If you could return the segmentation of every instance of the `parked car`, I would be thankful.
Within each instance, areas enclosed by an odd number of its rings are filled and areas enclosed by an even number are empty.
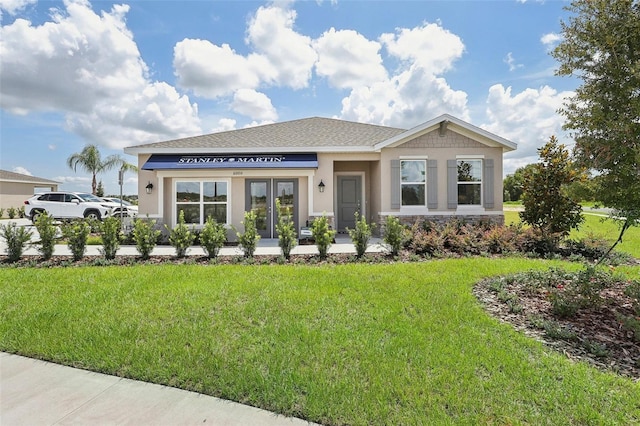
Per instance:
[[[88,193],[72,192],[45,192],[47,193],[37,194],[25,201],[25,217],[29,217],[34,223],[41,214],[46,211],[48,215],[58,219],[83,218],[90,218],[100,220],[111,215],[113,206],[97,197]]]
[[[138,213],[138,206],[135,205],[125,200],[113,197],[101,197],[101,199],[108,203],[112,208],[112,215],[117,217],[121,217],[120,211],[122,206],[122,217],[137,217]]]

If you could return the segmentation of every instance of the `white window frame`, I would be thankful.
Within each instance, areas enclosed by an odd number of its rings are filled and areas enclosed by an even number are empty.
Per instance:
[[[226,205],[226,218],[225,225],[231,224],[231,179],[219,178],[191,178],[185,177],[183,178],[178,178],[173,180],[172,191],[172,208],[173,216],[172,220],[173,226],[177,226],[178,216],[178,211],[177,204],[185,204],[200,205],[200,223],[187,225],[199,228],[203,227],[206,220],[204,216],[204,206],[209,204]],[[219,183],[225,183],[227,187],[227,200],[224,202],[215,202],[203,201],[204,190],[204,183],[210,183],[208,182]],[[179,183],[199,183],[200,191],[200,200],[197,202],[179,202],[177,199],[177,187]]]
[[[400,210],[414,210],[418,209],[423,210],[427,208],[427,157],[400,157]],[[402,176],[402,162],[419,162],[423,163],[424,169],[424,178],[423,182],[415,181],[403,181]],[[407,205],[403,204],[404,201],[403,197],[403,193],[402,189],[404,185],[424,185],[424,203],[416,205]]]
[[[483,209],[484,203],[483,195],[484,189],[484,156],[456,156],[456,165],[458,166],[460,162],[465,162],[469,163],[474,162],[478,162],[480,165],[480,181],[461,181],[457,180],[456,186],[458,193],[458,199],[457,208],[464,210],[464,209],[475,210]],[[460,185],[480,185],[480,200],[478,204],[461,204],[459,201],[459,191]]]

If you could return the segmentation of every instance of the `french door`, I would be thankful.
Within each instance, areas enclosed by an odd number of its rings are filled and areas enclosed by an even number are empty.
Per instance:
[[[245,182],[245,211],[255,211],[258,232],[262,238],[277,238],[277,233],[275,227],[278,220],[279,214],[288,214],[292,216],[295,228],[298,229],[298,179],[247,179]],[[276,199],[280,199],[281,211],[276,211]]]

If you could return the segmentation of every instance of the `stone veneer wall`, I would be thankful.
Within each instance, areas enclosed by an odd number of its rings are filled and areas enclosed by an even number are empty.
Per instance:
[[[453,220],[471,224],[486,223],[491,223],[499,225],[504,225],[504,214],[500,215],[421,215],[401,216],[397,216],[403,225],[412,226],[417,222],[421,223],[427,221],[439,224],[444,224]],[[378,225],[376,228],[379,230],[383,229],[387,215],[378,215]]]

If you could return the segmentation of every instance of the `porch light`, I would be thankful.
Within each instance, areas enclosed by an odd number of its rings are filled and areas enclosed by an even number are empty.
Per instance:
[[[151,194],[154,186],[153,185],[149,180],[149,182],[145,187],[147,195],[148,194]]]
[[[323,193],[325,189],[325,185],[322,179],[321,180],[319,184],[318,183],[318,188],[320,193]]]

